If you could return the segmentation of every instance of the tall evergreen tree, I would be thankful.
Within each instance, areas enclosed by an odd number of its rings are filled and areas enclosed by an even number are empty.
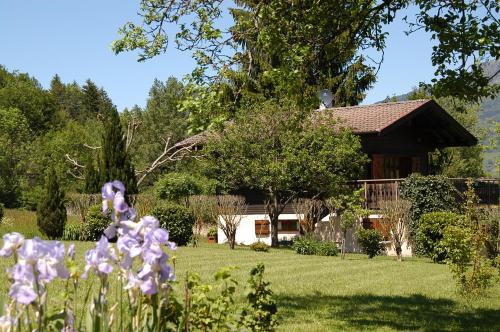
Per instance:
[[[86,164],[85,169],[85,179],[84,192],[90,194],[99,192],[101,188],[101,185],[98,170],[95,168],[94,163],[92,159],[89,159],[89,162]],[[98,163],[99,165],[99,160]]]
[[[102,93],[99,89],[95,83],[88,79],[83,87],[84,96],[83,97],[82,114],[80,114],[80,119],[83,120],[93,116],[95,117],[101,110],[102,97]]]
[[[100,171],[101,185],[106,182],[116,180],[120,180],[126,185],[128,195],[137,193],[137,183],[134,168],[126,151],[125,141],[119,116],[118,111],[114,107],[107,112],[104,121],[104,132],[102,141]]]
[[[42,198],[37,208],[37,224],[41,232],[51,239],[60,238],[63,234],[64,229],[67,219],[67,212],[64,203],[64,193],[60,188],[58,179],[54,168],[51,168],[47,174],[46,183],[45,194]]]

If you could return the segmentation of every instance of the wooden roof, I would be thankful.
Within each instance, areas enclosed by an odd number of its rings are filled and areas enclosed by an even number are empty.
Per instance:
[[[382,103],[377,104],[320,109],[313,112],[312,116],[318,118],[336,121],[339,126],[352,128],[353,132],[360,135],[375,134],[381,135],[404,124],[414,120],[420,124],[421,129],[426,131],[426,133],[430,131],[439,136],[442,142],[439,146],[443,147],[450,146],[471,146],[477,144],[477,139],[433,100],[429,99]],[[181,147],[192,145],[202,145],[207,139],[207,133],[201,133],[190,137],[176,144],[176,146]]]
[[[318,110],[316,112],[321,113],[329,117],[338,119],[341,124],[351,128],[356,134],[379,133],[394,123],[410,114],[432,100],[415,100],[410,101],[383,103],[368,105],[341,107]]]
[[[422,99],[407,101],[382,103],[376,104],[333,108],[316,110],[312,115],[318,118],[337,121],[336,125],[343,127],[350,127],[354,133],[361,135],[367,135],[374,134],[383,135],[405,124],[412,124],[425,135],[436,136],[438,147],[466,146],[471,146],[477,144],[477,139],[432,99]]]

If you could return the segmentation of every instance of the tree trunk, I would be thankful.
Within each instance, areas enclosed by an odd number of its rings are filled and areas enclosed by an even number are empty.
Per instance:
[[[402,250],[401,245],[396,245],[395,248],[397,256],[397,261],[400,262],[402,261]]]
[[[344,232],[343,235],[341,249],[341,259],[344,259],[345,258],[346,242],[346,232]]]
[[[271,226],[271,247],[278,247],[278,222],[279,214],[275,213],[271,213],[273,214],[269,214]]]
[[[234,250],[235,246],[235,235],[237,234],[232,234],[228,240],[229,244],[231,250]]]

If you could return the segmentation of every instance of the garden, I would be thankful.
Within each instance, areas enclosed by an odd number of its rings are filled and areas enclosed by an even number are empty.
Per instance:
[[[7,269],[17,261],[16,267],[10,275],[4,274],[0,289],[2,303],[6,304],[1,322],[3,330],[8,331],[11,326],[49,331],[53,329],[99,331],[142,330],[265,330],[315,331],[372,329],[377,330],[409,330],[492,331],[500,329],[500,285],[480,269],[471,271],[481,276],[479,280],[470,277],[468,263],[484,265],[485,261],[468,260],[465,266],[458,264],[454,267],[453,255],[442,250],[453,248],[460,251],[461,246],[441,246],[439,229],[450,231],[442,224],[459,225],[460,215],[449,212],[424,213],[419,234],[428,257],[405,258],[402,262],[395,262],[395,257],[381,255],[380,234],[374,240],[366,233],[377,231],[360,229],[358,237],[366,254],[339,253],[336,247],[306,236],[295,240],[293,245],[259,250],[259,246],[236,246],[232,249],[226,244],[210,244],[200,235],[193,244],[193,233],[186,239],[173,232],[171,237],[181,239],[182,247],[170,242],[169,233],[160,228],[161,222],[148,216],[132,223],[135,211],[129,208],[120,190],[123,186],[115,181],[102,196],[114,203],[88,211],[87,224],[97,217],[99,226],[86,241],[49,242],[16,238],[14,231],[48,238],[33,212],[7,209],[0,228],[5,237],[0,268]],[[434,263],[444,260],[454,269],[462,267],[464,271],[457,277],[467,280],[465,284],[453,277],[447,265]],[[71,228],[81,224],[77,217],[71,217],[64,228]],[[347,216],[353,200],[351,195],[341,212]],[[31,266],[34,272],[30,277],[26,277],[25,266]],[[112,232],[118,234],[116,245],[106,240],[115,236]],[[468,234],[461,232],[459,236],[465,240]],[[178,210],[169,216],[180,215]],[[425,232],[433,235],[424,237]]]

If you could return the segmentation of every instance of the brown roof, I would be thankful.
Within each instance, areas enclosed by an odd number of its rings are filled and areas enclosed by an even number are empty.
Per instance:
[[[352,128],[353,132],[358,134],[379,133],[388,127],[419,109],[425,105],[434,102],[428,98],[422,100],[418,100],[395,102],[383,103],[368,105],[354,106],[333,108],[317,110],[317,115],[325,115],[332,118],[337,118],[342,125]]]
[[[445,123],[446,130],[442,128],[435,129],[449,132],[448,142],[442,146],[470,146],[477,143],[477,139],[444,110],[432,99],[421,99],[421,100],[381,103],[369,105],[353,106],[322,109],[314,111],[312,115],[315,121],[325,121],[330,124],[332,120],[337,121],[336,125],[343,127],[350,127],[354,133],[361,135],[366,134],[380,134],[390,127],[394,128],[412,118],[425,112],[429,116],[440,119],[439,123]],[[208,132],[204,132],[188,138],[176,144],[176,146],[181,147],[192,145],[203,145],[208,137]]]

